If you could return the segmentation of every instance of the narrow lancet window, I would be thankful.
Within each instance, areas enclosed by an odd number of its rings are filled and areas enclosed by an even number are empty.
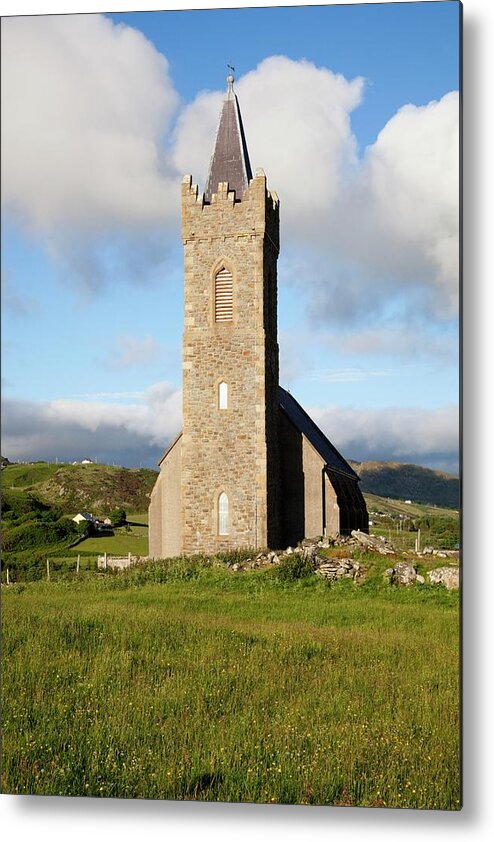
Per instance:
[[[228,535],[229,529],[229,507],[227,493],[222,492],[218,499],[218,531],[219,535]]]
[[[228,386],[226,382],[220,382],[218,389],[218,402],[220,410],[224,410],[228,409]]]
[[[232,275],[230,271],[223,267],[217,274],[215,278],[215,322],[221,322],[232,321],[233,317],[233,292]]]

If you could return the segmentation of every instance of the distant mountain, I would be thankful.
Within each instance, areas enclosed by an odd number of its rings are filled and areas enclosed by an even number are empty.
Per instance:
[[[121,507],[130,513],[144,512],[148,508],[150,494],[157,477],[157,472],[147,469],[133,469],[96,464],[58,464],[43,462],[8,464],[2,469],[2,486],[4,490],[9,489],[32,494],[38,499],[55,506],[68,514],[75,514],[81,510],[88,511],[96,515],[107,515],[112,508]]]
[[[364,492],[400,500],[409,500],[413,502],[439,506],[458,510],[459,504],[460,487],[458,478],[447,473],[411,464],[404,464],[396,462],[388,462],[368,461],[360,462],[350,461],[351,465],[361,479],[360,488]]]
[[[143,512],[147,510],[150,494],[158,474],[150,469],[133,469],[96,464],[58,464],[42,462],[20,464],[4,464],[2,471],[2,489],[14,489],[20,492],[31,492],[39,499],[56,506],[68,514],[84,510],[100,515],[107,514],[113,507],[120,506],[130,512]],[[414,503],[420,503],[455,509],[459,509],[459,481],[457,477],[438,471],[418,466],[393,462],[349,462],[361,479],[360,487],[363,492],[397,500],[410,500]]]

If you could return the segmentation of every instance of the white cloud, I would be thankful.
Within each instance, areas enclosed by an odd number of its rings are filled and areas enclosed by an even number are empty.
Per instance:
[[[102,462],[116,462],[129,465],[142,463],[153,465],[165,446],[179,431],[181,424],[181,392],[168,382],[155,384],[145,391],[139,403],[118,404],[108,401],[70,400],[57,400],[49,402],[36,402],[13,400],[4,400],[2,408],[2,453],[8,453],[11,460],[46,459],[74,460],[88,454]]]
[[[390,370],[379,370],[359,367],[357,368],[333,369],[318,369],[312,370],[308,373],[311,380],[332,383],[343,383],[364,381],[373,378],[389,377],[394,373]]]
[[[386,125],[373,145],[369,147],[357,174],[339,195],[334,205],[328,233],[332,250],[342,258],[349,258],[368,270],[359,279],[359,293],[385,298],[394,294],[393,285],[401,291],[411,285],[426,296],[426,305],[434,308],[443,316],[455,316],[458,308],[459,242],[459,99],[456,91],[424,106],[405,105]],[[376,282],[364,289],[370,273]]]
[[[299,240],[310,239],[322,223],[346,176],[356,166],[356,142],[351,130],[349,113],[361,102],[364,81],[360,78],[350,81],[325,68],[319,68],[307,61],[295,61],[283,56],[273,56],[261,62],[258,67],[238,80],[234,87],[239,99],[252,168],[262,167],[268,175],[268,186],[280,194],[284,233]],[[203,92],[181,113],[176,130],[174,160],[175,168],[191,175],[204,188],[223,94],[216,92]]]
[[[396,319],[382,320],[369,319],[369,327],[362,325],[357,331],[354,324],[345,325],[345,329],[327,329],[327,321],[314,330],[314,325],[279,331],[280,359],[280,379],[282,384],[293,384],[297,381],[315,381],[339,383],[363,381],[370,378],[409,377],[416,382],[424,377],[439,377],[447,372],[448,376],[455,376],[459,355],[458,335],[457,330],[439,330],[427,321],[409,318],[405,324]],[[340,360],[340,367],[329,367],[328,362]],[[393,386],[385,386],[388,391]]]
[[[6,207],[47,245],[55,256],[74,265],[74,259],[89,266],[96,250],[108,249],[108,238],[137,231],[145,239],[147,227],[162,225],[176,217],[178,209],[177,173],[169,170],[161,153],[161,142],[179,102],[169,75],[167,61],[140,32],[122,24],[116,25],[101,15],[19,17],[2,20],[2,197]]]
[[[4,400],[2,411],[2,453],[12,460],[49,459],[73,460],[88,455],[101,461],[132,465],[143,463],[152,465],[181,428],[181,392],[168,382],[160,382],[139,394],[139,401],[114,403],[112,394],[105,400],[58,400],[47,402]],[[403,461],[457,470],[458,436],[458,410],[451,406],[433,410],[420,408],[389,408],[369,410],[331,406],[308,409],[309,413],[334,444],[347,458]]]
[[[405,105],[388,122],[373,145],[369,146],[361,162],[357,159],[355,138],[351,129],[351,114],[363,97],[364,84],[361,77],[351,81],[304,61],[296,62],[280,55],[267,59],[236,83],[253,169],[261,165],[267,173],[269,186],[278,192],[281,200],[282,257],[280,278],[299,284],[313,317],[337,322],[380,317],[398,300],[401,307],[400,322],[418,310],[430,318],[455,318],[458,306],[459,162],[458,93],[452,92],[424,106]],[[175,134],[174,168],[191,174],[203,190],[222,98],[220,92],[203,92],[181,113]]]
[[[148,335],[141,339],[136,337],[126,336],[121,336],[116,338],[115,343],[116,347],[110,356],[108,363],[109,368],[116,370],[125,370],[137,366],[141,366],[149,363],[154,362],[158,359],[161,348],[160,344],[152,337]]]
[[[458,470],[459,420],[458,408],[450,406],[433,409],[417,407],[391,407],[375,409],[364,409],[333,406],[324,408],[311,408],[309,413],[334,444],[346,457],[361,460],[376,460],[408,462],[435,467],[444,467],[453,472]]]
[[[39,300],[27,295],[22,295],[11,288],[3,289],[2,302],[2,306],[7,313],[12,317],[22,319],[33,316],[39,315],[41,309]]]
[[[144,392],[140,391],[118,391],[114,392],[105,392],[83,393],[74,394],[70,397],[74,398],[93,401],[101,399],[115,401],[134,399],[139,400],[143,398]]]
[[[385,355],[397,359],[429,360],[433,365],[454,365],[458,358],[458,336],[448,334],[444,335],[431,332],[425,323],[414,324],[409,322],[405,325],[398,323],[389,324],[385,323],[376,327],[372,326],[353,333],[349,332],[335,337],[328,337],[325,343],[329,346],[337,346],[340,352],[359,355]]]
[[[2,30],[3,199],[9,212],[39,237],[51,254],[96,289],[109,275],[119,285],[126,276],[143,279],[146,268],[163,262],[169,244],[179,245],[179,186],[182,175],[190,172],[204,189],[223,93],[204,91],[180,112],[167,61],[139,31],[96,14],[5,19]],[[425,106],[405,105],[388,122],[360,162],[350,117],[364,97],[364,79],[348,80],[326,68],[280,56],[270,56],[236,82],[253,169],[262,165],[281,200],[282,256],[280,280],[298,283],[313,318],[338,322],[378,320],[399,301],[401,325],[418,309],[431,319],[455,317],[458,301],[458,93],[452,92]]]

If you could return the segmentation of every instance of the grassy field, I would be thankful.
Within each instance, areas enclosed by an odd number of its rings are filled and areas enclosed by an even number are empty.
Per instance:
[[[64,575],[76,569],[77,557],[80,556],[80,571],[96,570],[98,556],[106,552],[110,556],[121,556],[130,554],[144,557],[148,555],[148,538],[147,513],[128,514],[128,522],[125,526],[112,529],[108,534],[102,533],[98,536],[81,541],[71,548],[67,540],[58,543],[44,544],[11,553],[3,552],[2,583],[6,583],[7,569],[11,582],[24,583],[46,577],[46,561],[49,560],[51,576]]]
[[[113,534],[105,535],[104,533],[100,536],[88,538],[83,541],[74,549],[75,554],[80,551],[94,553],[95,556],[106,551],[109,555],[127,555],[130,551],[133,555],[148,556],[148,536],[147,514],[127,514],[127,526],[112,529]]]
[[[37,484],[45,482],[53,478],[56,472],[63,466],[57,463],[22,463],[24,464],[8,465],[2,472],[2,483],[4,487],[23,489],[32,487]],[[64,467],[70,467],[64,464]]]
[[[226,569],[183,560],[135,568],[120,574],[82,574],[78,580],[37,582],[6,588],[3,601],[4,653],[3,791],[22,793],[401,807],[454,810],[459,808],[458,711],[459,705],[458,594],[433,586],[399,589],[382,585],[381,569],[390,559],[363,557],[373,572],[362,586],[344,581],[330,588],[315,576],[291,582],[280,582],[275,569],[234,574]]]
[[[430,545],[438,549],[444,548],[451,549],[460,541],[459,522],[459,513],[451,509],[417,503],[407,503],[403,500],[398,500],[380,497],[376,495],[365,493],[364,496],[369,514],[370,524],[369,531],[374,534],[382,535],[389,539],[398,550],[414,550],[418,533],[416,527],[420,524],[420,549]],[[438,534],[438,523],[447,525],[442,534]],[[413,532],[409,527],[413,522],[414,526]]]

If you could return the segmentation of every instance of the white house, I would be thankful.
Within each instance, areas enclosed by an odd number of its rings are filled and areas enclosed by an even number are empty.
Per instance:
[[[81,512],[71,519],[76,523],[80,523],[83,521],[94,523],[95,519],[92,514],[91,514],[87,512]]]

